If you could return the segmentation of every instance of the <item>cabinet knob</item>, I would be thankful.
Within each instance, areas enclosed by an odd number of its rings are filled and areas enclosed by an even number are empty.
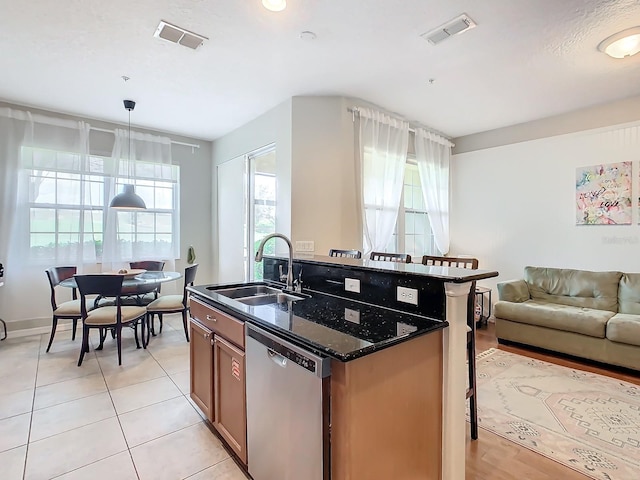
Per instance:
[[[207,314],[206,317],[207,320],[211,321],[216,322],[217,320],[214,316]]]

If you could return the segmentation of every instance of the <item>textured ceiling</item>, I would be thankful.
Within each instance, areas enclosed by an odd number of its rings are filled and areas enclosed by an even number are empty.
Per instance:
[[[336,95],[360,98],[455,137],[527,121],[640,94],[640,56],[615,61],[596,50],[598,43],[612,33],[640,24],[640,0],[288,0],[287,10],[277,13],[266,11],[259,0],[38,0],[26,2],[0,0],[0,55],[1,61],[0,100],[119,123],[127,122],[122,100],[129,97],[139,103],[131,118],[134,125],[210,140],[229,132],[290,97],[300,95]],[[476,28],[433,47],[418,36],[464,12],[478,23]],[[152,37],[161,19],[210,38],[203,47],[195,51]],[[316,33],[316,40],[303,40],[298,35],[307,29]],[[125,84],[122,74],[132,78]]]

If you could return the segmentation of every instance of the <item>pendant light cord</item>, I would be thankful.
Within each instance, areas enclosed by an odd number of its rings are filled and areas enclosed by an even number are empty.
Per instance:
[[[132,146],[131,131],[131,110],[129,107],[128,112],[128,124],[129,136],[128,141],[129,139],[128,160],[128,179],[130,182],[131,176],[131,150]]]

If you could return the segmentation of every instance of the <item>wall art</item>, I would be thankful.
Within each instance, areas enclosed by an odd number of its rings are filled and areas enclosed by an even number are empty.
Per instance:
[[[576,168],[576,225],[630,225],[632,221],[632,162],[621,162]]]

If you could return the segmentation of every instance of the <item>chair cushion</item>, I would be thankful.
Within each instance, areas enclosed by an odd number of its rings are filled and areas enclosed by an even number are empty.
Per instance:
[[[154,311],[160,312],[167,311],[179,311],[184,309],[183,300],[183,295],[163,295],[149,304],[147,307],[147,311],[151,312]]]
[[[520,303],[515,303],[503,301],[496,302],[494,315],[498,318],[505,319],[515,322],[539,326],[581,334],[604,339],[606,322],[615,315],[613,312],[546,302],[537,300],[530,300]]]
[[[84,322],[88,325],[109,325],[116,324],[117,307],[113,306],[106,306],[95,309],[89,312]],[[121,306],[121,319],[122,323],[126,323],[140,317],[144,316],[146,313],[146,308],[137,306]]]
[[[58,316],[67,315],[81,315],[81,300],[71,300],[73,301],[68,301],[61,304],[58,304],[56,309],[53,313]],[[87,301],[87,310],[93,310],[93,302]]]
[[[611,341],[633,345],[640,346],[640,315],[626,314],[619,313],[609,320],[606,329],[606,337]]]

